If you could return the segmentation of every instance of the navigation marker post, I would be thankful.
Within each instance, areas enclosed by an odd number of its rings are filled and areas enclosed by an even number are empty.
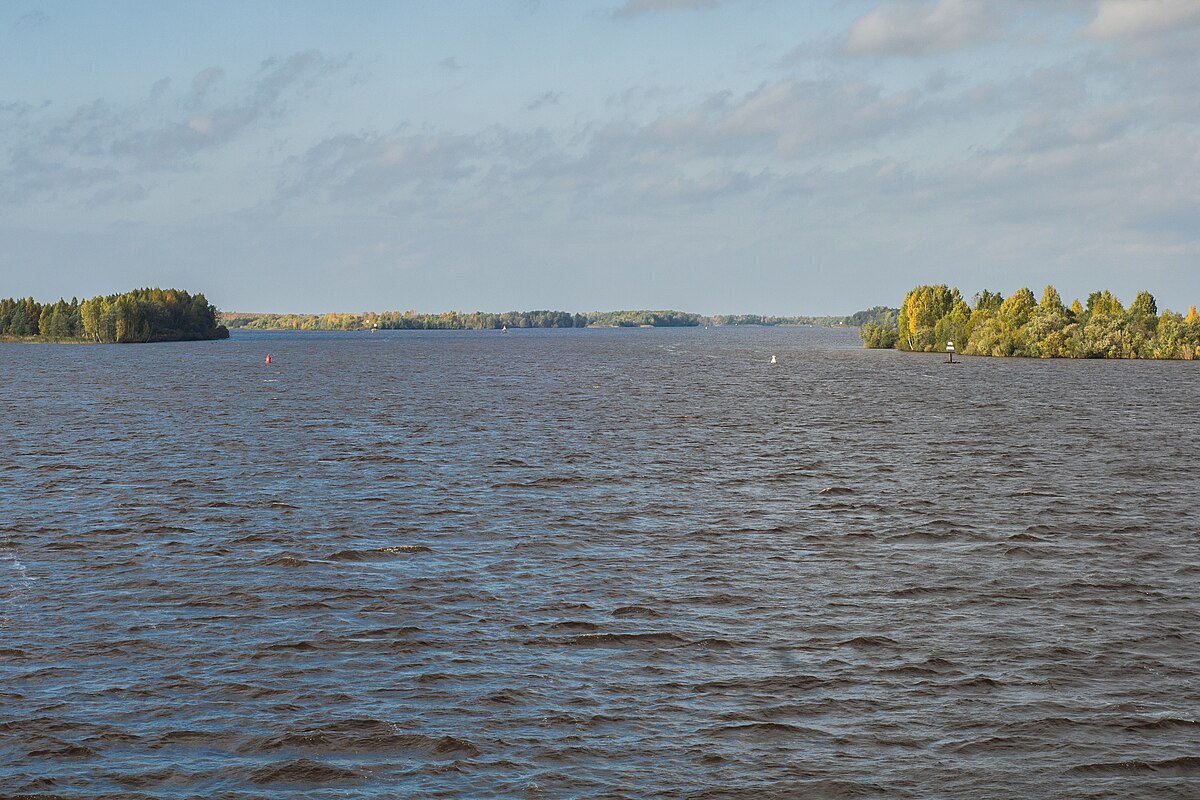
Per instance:
[[[949,340],[947,342],[946,349],[948,357],[947,363],[954,364],[953,357],[955,350],[954,346],[953,341]]]

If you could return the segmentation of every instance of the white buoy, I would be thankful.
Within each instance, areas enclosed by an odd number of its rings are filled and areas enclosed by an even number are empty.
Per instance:
[[[954,345],[952,340],[948,340],[946,348],[948,359],[947,363],[953,363],[953,357],[955,350]]]
[[[776,356],[773,354],[771,357],[770,364],[776,364],[777,362]]]

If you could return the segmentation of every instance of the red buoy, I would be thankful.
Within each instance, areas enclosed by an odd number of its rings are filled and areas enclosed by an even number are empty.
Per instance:
[[[269,353],[265,358],[265,363],[269,365],[272,361],[271,355],[270,357]]]

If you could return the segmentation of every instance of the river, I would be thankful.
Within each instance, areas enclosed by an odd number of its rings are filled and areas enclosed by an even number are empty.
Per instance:
[[[1200,366],[1192,363],[983,359],[862,350],[854,330],[701,328],[487,332],[237,333],[226,342],[123,346],[0,346],[0,794],[48,798],[348,798],[1195,797],[1200,795],[1200,477]]]

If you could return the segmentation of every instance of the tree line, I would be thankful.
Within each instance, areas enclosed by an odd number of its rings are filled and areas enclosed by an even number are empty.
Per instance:
[[[749,314],[727,315],[715,315],[711,317],[703,318],[705,324],[720,326],[734,326],[749,325],[769,327],[778,326],[793,326],[826,327],[847,326],[858,327],[865,321],[872,319],[874,314],[880,311],[890,311],[894,313],[895,309],[879,308],[861,311],[849,316],[782,316]]]
[[[218,322],[218,310],[202,295],[175,289],[143,288],[120,294],[95,297],[81,301],[76,298],[43,304],[31,298],[0,300],[0,337],[36,340],[123,343],[218,339],[228,337],[228,330]]]
[[[1026,287],[1007,297],[985,290],[967,302],[957,289],[942,284],[917,286],[906,295],[893,324],[886,321],[866,323],[859,330],[865,346],[919,352],[944,351],[948,341],[953,341],[958,352],[970,355],[1058,358],[1111,358],[1200,359],[1200,315],[1193,304],[1186,316],[1166,309],[1159,313],[1155,299],[1148,291],[1139,292],[1127,308],[1108,290],[1092,292],[1084,304],[1077,299],[1068,307],[1053,286],[1046,287],[1040,300]]]
[[[410,311],[368,312],[361,314],[339,313],[313,314],[223,314],[224,322],[228,327],[269,330],[317,330],[336,331],[359,330],[375,328],[387,330],[481,330],[509,328],[564,328],[585,327],[589,322],[584,315],[559,311],[539,310],[540,311],[495,313],[487,312],[466,313],[454,311],[432,314]]]
[[[599,327],[695,327],[706,323],[706,318],[694,313],[672,310],[624,310],[604,312],[598,311],[586,313],[587,325]]]
[[[480,330],[510,328],[656,327],[678,327],[751,325],[766,326],[791,325],[822,326],[859,326],[872,321],[894,324],[897,310],[881,306],[846,316],[828,316],[704,315],[674,310],[628,310],[580,313],[546,310],[523,312],[514,311],[501,313],[451,311],[438,314],[419,313],[415,311],[313,314],[251,314],[229,313],[221,315],[228,328],[275,330],[315,330],[338,331],[372,329],[445,330]]]

